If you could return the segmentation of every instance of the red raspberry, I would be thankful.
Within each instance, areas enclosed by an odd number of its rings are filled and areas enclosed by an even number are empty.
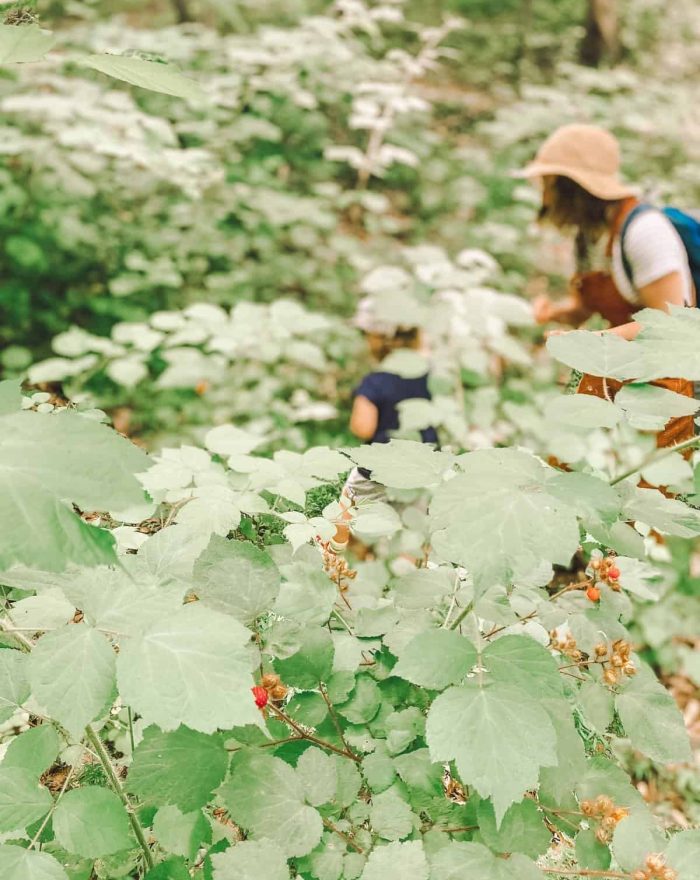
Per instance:
[[[253,694],[256,705],[257,706],[262,709],[267,705],[268,701],[268,694],[267,690],[263,687],[259,686],[253,686],[251,690]]]
[[[599,601],[600,597],[600,590],[594,586],[590,586],[585,593],[587,597],[590,601],[595,602]]]
[[[616,567],[611,567],[608,572],[608,578],[611,580],[617,580],[620,576],[620,570]]]

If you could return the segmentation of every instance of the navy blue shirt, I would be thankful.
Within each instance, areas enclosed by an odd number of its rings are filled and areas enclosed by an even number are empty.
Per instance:
[[[374,443],[386,443],[390,441],[392,432],[399,428],[399,414],[397,406],[401,401],[416,398],[430,400],[431,396],[428,386],[428,374],[415,378],[405,378],[389,372],[373,372],[366,375],[355,390],[353,395],[365,397],[378,408],[378,420],[376,432],[369,442]],[[433,426],[420,431],[422,442],[438,444],[437,433]]]

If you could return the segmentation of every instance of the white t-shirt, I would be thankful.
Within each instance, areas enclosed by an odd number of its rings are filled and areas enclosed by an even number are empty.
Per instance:
[[[630,284],[623,263],[619,236],[613,241],[612,260],[612,275],[618,290],[629,302],[641,305],[639,289],[675,271],[680,272],[683,283],[683,295],[686,305],[693,304],[693,283],[685,247],[678,233],[669,219],[659,210],[647,210],[632,219],[625,233],[625,252],[635,285]]]

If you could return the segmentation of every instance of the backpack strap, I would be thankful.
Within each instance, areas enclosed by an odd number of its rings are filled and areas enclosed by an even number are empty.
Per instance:
[[[627,214],[624,220],[619,234],[623,269],[626,277],[632,287],[634,287],[634,280],[631,265],[625,251],[625,238],[631,223],[636,217],[650,210],[655,210],[654,206],[647,203],[639,203]]]

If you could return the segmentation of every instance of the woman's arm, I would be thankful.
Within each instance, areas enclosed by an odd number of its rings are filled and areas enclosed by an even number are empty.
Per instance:
[[[539,324],[554,322],[562,323],[577,327],[591,317],[592,313],[584,304],[581,297],[579,276],[575,275],[569,283],[568,294],[563,300],[555,303],[547,296],[538,296],[533,301],[533,311],[535,319]]]
[[[668,305],[684,306],[683,281],[680,272],[674,271],[662,277],[639,289],[639,294],[642,305],[648,308],[653,308],[668,311]],[[628,340],[634,339],[642,328],[638,322],[631,322],[614,328],[608,331]]]
[[[377,429],[379,412],[377,406],[364,396],[358,395],[354,400],[350,420],[350,430],[357,437],[362,440],[370,440],[375,434]]]

